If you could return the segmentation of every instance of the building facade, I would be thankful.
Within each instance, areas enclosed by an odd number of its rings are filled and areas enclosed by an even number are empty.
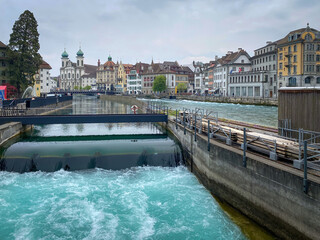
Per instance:
[[[97,66],[92,65],[84,64],[84,54],[80,48],[76,55],[76,63],[74,63],[70,60],[67,52],[65,51],[62,53],[60,73],[61,87],[59,88],[66,90],[72,90],[79,89],[84,86],[83,81],[83,76],[86,76],[93,73],[96,73],[97,69]]]
[[[0,84],[4,84],[9,83],[9,77],[8,68],[9,64],[7,56],[7,46],[3,43],[0,40]]]
[[[205,89],[205,74],[204,72],[205,68],[205,64],[201,62],[193,62],[194,72],[194,93],[199,94],[200,94],[204,93]]]
[[[292,31],[278,42],[278,69],[279,87],[303,87],[320,86],[320,33],[317,29],[310,28],[308,23],[307,27]]]
[[[268,41],[264,47],[257,49],[254,51],[254,55],[251,59],[252,63],[252,70],[256,72],[261,70],[264,74],[263,78],[265,83],[264,86],[264,90],[263,97],[276,98],[277,98],[277,88],[278,90],[277,84],[278,80],[277,79],[277,47],[278,41],[274,42],[272,42]]]
[[[277,62],[277,42],[268,42],[265,46],[255,50],[254,55],[251,59],[252,66],[243,68],[239,66],[233,66],[230,72],[228,80],[229,92],[231,97],[260,98],[277,98],[277,72],[276,68]]]
[[[142,93],[145,94],[152,94],[154,93],[152,89],[154,80],[157,76],[161,75],[165,76],[166,80],[167,90],[163,93],[171,94],[169,95],[173,95],[175,94],[177,90],[177,86],[179,82],[184,81],[189,78],[189,74],[183,66],[181,66],[176,62],[153,63],[153,60],[150,66],[149,65],[147,71],[142,73],[141,75],[142,79]],[[179,75],[179,81],[177,81],[178,77]]]
[[[116,64],[112,61],[112,57],[110,56],[109,56],[107,61],[102,65],[101,63],[100,65],[100,60],[98,60],[97,80],[97,86],[98,90],[111,91],[116,91],[117,77],[117,68]]]
[[[217,59],[213,74],[215,93],[219,94],[223,96],[232,96],[230,86],[229,87],[230,79],[231,75],[238,73],[251,71],[252,67],[249,54],[243,49],[239,48],[237,52],[230,51],[224,56],[218,59]]]
[[[149,64],[143,63],[140,62],[135,64],[127,75],[127,88],[128,94],[132,94],[134,95],[141,94],[142,92],[142,81],[141,74],[147,71],[149,66]]]
[[[37,97],[43,96],[48,93],[52,90],[56,90],[52,88],[54,87],[53,86],[51,81],[50,70],[52,69],[51,67],[46,61],[42,60],[41,64],[40,64],[38,72],[34,75],[34,81],[35,79],[34,86],[34,92]],[[56,83],[55,86],[56,88]]]

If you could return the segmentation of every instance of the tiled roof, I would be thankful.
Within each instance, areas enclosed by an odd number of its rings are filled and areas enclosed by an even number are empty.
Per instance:
[[[219,59],[218,58],[217,63],[218,63],[222,65],[229,64],[233,62],[239,57],[242,55],[246,55],[250,60],[250,58],[249,54],[244,50],[242,49],[236,52],[232,52],[228,54],[227,54]]]
[[[94,73],[95,74],[97,70],[97,66],[93,65],[84,64],[85,72],[86,73],[90,73],[88,74]]]
[[[290,32],[283,38],[275,42],[279,45],[284,44],[288,42],[289,42],[289,35],[290,37],[290,35],[299,34],[301,35],[303,33],[307,31],[308,31],[312,32],[316,34],[316,38],[320,39],[319,38],[319,31],[315,29],[306,27],[307,28],[302,28],[295,30],[294,30]],[[300,36],[298,38],[292,41],[290,41],[291,42],[301,41],[302,39],[302,37]]]
[[[83,75],[82,78],[96,78],[96,72],[91,72],[91,73]]]
[[[115,66],[115,63],[112,61],[108,61],[104,63],[104,66],[108,66],[111,67]]]
[[[42,60],[42,62],[39,67],[41,69],[52,69],[52,68],[46,61]]]
[[[0,41],[0,47],[2,48],[6,48],[7,47],[4,43]]]

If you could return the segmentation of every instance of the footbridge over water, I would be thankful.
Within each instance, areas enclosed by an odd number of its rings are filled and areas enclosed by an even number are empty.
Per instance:
[[[12,116],[6,116],[0,118],[0,125],[11,122],[20,122],[24,125],[31,125],[54,124],[67,124],[90,123],[121,123],[144,122],[168,122],[168,115],[162,114],[80,114],[78,115],[34,115]]]

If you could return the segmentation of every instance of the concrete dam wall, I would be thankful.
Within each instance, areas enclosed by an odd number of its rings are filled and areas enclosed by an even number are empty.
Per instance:
[[[188,164],[191,170],[211,193],[231,205],[281,238],[288,239],[319,239],[320,233],[320,189],[319,178],[310,176],[310,182],[308,194],[305,194],[303,190],[303,172],[274,161],[247,152],[247,167],[243,167],[243,151],[238,147],[229,146],[221,142],[211,139],[210,142],[210,151],[208,151],[207,136],[198,134],[197,141],[194,141],[194,131],[187,129],[186,134],[184,134],[183,126],[178,124],[178,130],[174,122],[169,121],[168,127],[181,143]]]

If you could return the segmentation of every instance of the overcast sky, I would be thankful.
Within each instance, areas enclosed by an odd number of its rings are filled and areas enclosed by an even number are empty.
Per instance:
[[[275,41],[285,36],[289,31],[305,27],[308,21],[311,27],[320,30],[320,0],[315,0],[100,0],[0,0],[1,11],[0,18],[0,41],[8,44],[14,23],[25,10],[30,10],[34,15],[38,23],[38,31],[40,35],[40,53],[43,57],[52,67],[51,76],[58,76],[61,62],[61,54],[65,47],[71,60],[74,61],[80,44],[85,56],[85,64],[96,64],[99,58],[103,64],[107,59],[110,52],[114,61],[120,60],[124,63],[134,64],[138,61],[150,63],[153,57],[155,62],[170,61],[177,61],[181,64],[191,64],[193,60],[200,60],[206,62],[214,59],[214,55],[223,56],[228,50],[235,51],[240,47],[245,49],[252,56],[254,49],[262,47],[266,41]]]

